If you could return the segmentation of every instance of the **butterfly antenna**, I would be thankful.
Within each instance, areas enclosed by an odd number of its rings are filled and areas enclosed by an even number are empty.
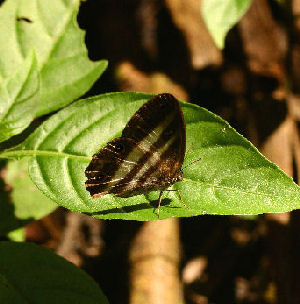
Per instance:
[[[190,209],[190,207],[183,201],[182,196],[180,190],[176,189],[168,189],[164,191],[176,191],[178,194],[180,202],[187,208]]]
[[[193,161],[185,166],[181,168],[181,171],[186,168],[195,163],[201,160],[201,157]],[[187,155],[192,151],[193,143],[191,143],[186,152],[186,156]]]
[[[202,158],[201,157],[195,160],[183,167],[182,167],[181,171],[182,170],[197,162],[201,160]]]

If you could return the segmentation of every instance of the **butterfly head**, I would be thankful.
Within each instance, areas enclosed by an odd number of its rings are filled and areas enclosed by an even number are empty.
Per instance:
[[[177,175],[177,179],[176,183],[178,181],[182,181],[183,179],[183,172],[184,171],[180,170],[178,176]]]
[[[174,184],[183,180],[183,172],[184,171],[180,170],[177,175],[167,180],[169,181],[167,182],[169,185],[170,186]]]

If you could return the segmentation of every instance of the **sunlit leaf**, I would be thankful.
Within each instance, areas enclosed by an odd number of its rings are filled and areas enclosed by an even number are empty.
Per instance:
[[[15,242],[24,242],[26,238],[25,234],[25,230],[22,226],[22,228],[18,228],[9,232],[7,235],[8,239]]]
[[[25,157],[21,160],[17,161],[9,161],[8,165],[7,172],[5,179],[6,183],[12,188],[11,193],[11,199],[14,205],[15,214],[16,218],[24,220],[36,220],[41,218],[55,210],[57,208],[57,204],[56,204],[41,192],[34,184],[31,180],[28,175],[28,161]]]
[[[0,96],[1,100],[0,109],[0,141],[7,139],[11,136],[19,133],[27,127],[33,118],[48,113],[66,105],[86,92],[105,69],[107,65],[106,61],[93,62],[88,59],[87,52],[84,42],[84,32],[79,29],[76,19],[79,5],[79,0],[64,1],[60,0],[47,1],[41,0],[7,0],[0,6]]]
[[[186,123],[187,147],[192,147],[186,156],[183,168],[184,180],[175,184],[172,188],[180,190],[182,199],[188,207],[184,206],[177,192],[165,192],[160,218],[206,214],[257,214],[267,212],[283,212],[292,210],[300,207],[300,188],[281,170],[262,156],[253,145],[240,135],[223,120],[209,111],[189,103],[181,103]],[[153,210],[157,204],[158,192],[126,198],[118,198],[108,195],[97,199],[91,198],[85,188],[85,169],[90,161],[92,155],[113,138],[119,135],[132,114],[152,96],[139,93],[111,93],[79,101],[57,113],[39,127],[24,143],[13,149],[4,152],[0,156],[13,158],[30,157],[29,166],[30,176],[39,189],[58,204],[75,211],[89,213],[96,217],[110,219],[114,218],[142,220],[150,220],[157,219],[157,213]],[[185,168],[188,164],[202,157],[199,161]]]
[[[201,0],[201,7],[202,15],[207,26],[217,46],[222,49],[224,45],[225,38],[228,32],[242,17],[249,7],[253,0],[228,0],[224,1],[216,0]]]
[[[35,117],[35,111],[32,110],[38,101],[39,91],[39,75],[37,69],[37,63],[35,55],[32,50],[27,57],[17,70],[15,74],[10,77],[3,80],[0,84],[0,142],[5,140],[14,135],[22,131],[27,124]]]

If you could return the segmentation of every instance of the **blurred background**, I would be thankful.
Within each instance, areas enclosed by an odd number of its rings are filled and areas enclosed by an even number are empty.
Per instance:
[[[217,48],[202,18],[199,0],[87,0],[82,2],[78,18],[79,26],[86,31],[86,42],[90,59],[95,60],[106,58],[109,62],[108,69],[88,93],[88,96],[114,91],[137,91],[153,93],[170,92],[179,99],[200,105],[219,115],[230,123],[237,131],[248,139],[269,159],[274,162],[299,184],[300,174],[300,0],[273,1],[263,0],[253,0],[245,15],[227,34],[223,51]],[[299,275],[300,271],[300,211],[283,214],[268,214],[250,217],[236,216],[212,216],[206,215],[184,219],[173,219],[144,223],[120,221],[100,221],[81,214],[72,213],[60,208],[40,221],[35,221],[26,226],[26,240],[33,241],[53,249],[59,254],[86,270],[99,284],[111,303],[149,303],[153,304],[178,303],[198,304],[221,303],[300,303]]]

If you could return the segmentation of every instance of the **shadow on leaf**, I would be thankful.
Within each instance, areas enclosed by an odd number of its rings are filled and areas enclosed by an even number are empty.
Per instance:
[[[122,206],[122,208],[114,208],[108,209],[101,211],[90,213],[84,213],[91,216],[100,215],[104,215],[112,213],[128,213],[140,210],[146,209],[150,209],[154,208],[153,213],[155,213],[157,209],[158,205],[158,200],[153,200],[148,203],[144,203],[133,205],[126,206]],[[171,201],[171,199],[165,198],[161,200],[161,206],[166,206],[170,205]],[[180,208],[178,207],[171,207],[174,208]]]

